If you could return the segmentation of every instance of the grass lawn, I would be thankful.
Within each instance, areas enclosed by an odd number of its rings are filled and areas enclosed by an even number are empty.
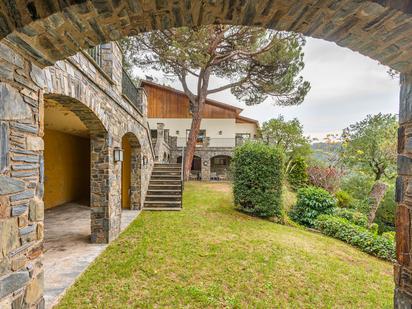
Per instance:
[[[394,286],[392,276],[392,265],[363,253],[342,242],[317,234],[291,227],[279,225],[245,215],[234,210],[229,185],[212,183],[187,183],[184,197],[184,210],[180,212],[144,212],[131,225],[89,268],[63,298],[58,308],[149,308],[158,307],[181,308],[229,307],[246,308],[392,308],[392,295]]]

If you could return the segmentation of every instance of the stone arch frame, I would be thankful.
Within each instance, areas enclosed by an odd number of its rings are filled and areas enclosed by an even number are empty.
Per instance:
[[[218,154],[210,157],[210,173],[212,173],[213,172],[212,167],[212,160],[215,158],[221,157],[225,158],[229,158],[228,168],[229,166],[230,168],[230,161],[231,161],[233,157],[231,153],[230,154],[226,153],[222,154]]]
[[[118,1],[82,1],[75,4],[54,0],[49,1],[47,6],[40,1],[30,2],[18,2],[12,10],[6,0],[0,0],[0,39],[5,38],[29,59],[42,66],[50,65],[59,60],[64,59],[82,49],[144,31],[177,26],[195,26],[204,24],[221,23],[262,26],[267,28],[297,32],[310,36],[335,42],[339,45],[361,53],[403,73],[401,79],[399,147],[397,190],[396,199],[399,204],[397,215],[397,262],[395,266],[395,280],[396,284],[395,307],[407,307],[412,305],[412,271],[411,262],[412,238],[410,232],[412,211],[410,185],[412,181],[412,150],[410,146],[412,119],[412,38],[411,34],[412,22],[412,0],[402,0],[337,1],[285,0],[277,1],[263,0],[229,1],[178,1],[172,0],[139,2],[122,0]],[[110,220],[110,214],[101,215],[101,220]],[[110,138],[107,142],[109,148],[111,143]]]
[[[90,198],[91,216],[91,241],[94,243],[108,243],[109,231],[108,225],[104,223],[106,215],[110,213],[110,197],[109,174],[111,151],[111,142],[106,128],[94,111],[78,100],[69,96],[51,93],[46,93],[44,96],[45,99],[51,99],[74,113],[84,124],[88,129],[90,133],[90,151],[91,155],[90,170],[90,190],[91,194]]]
[[[122,138],[126,138],[130,144],[131,148],[131,169],[130,200],[130,210],[140,210],[142,206],[141,187],[142,158],[141,145],[136,135],[131,132],[127,132],[129,133],[124,134]]]

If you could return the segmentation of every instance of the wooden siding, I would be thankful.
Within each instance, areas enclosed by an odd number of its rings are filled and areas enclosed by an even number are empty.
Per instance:
[[[148,118],[191,118],[189,111],[189,101],[186,95],[160,86],[159,87],[149,84],[142,84],[147,94],[148,102]],[[203,118],[218,119],[232,119],[236,118],[240,110],[234,107],[232,108],[219,106],[215,103],[206,103],[206,105],[203,114]]]

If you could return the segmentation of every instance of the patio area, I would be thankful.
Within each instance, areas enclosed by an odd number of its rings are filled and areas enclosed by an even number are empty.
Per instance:
[[[44,295],[46,308],[50,308],[57,303],[67,289],[74,283],[76,279],[94,260],[108,245],[96,244],[90,243],[90,207],[75,203],[68,203],[52,209],[46,210],[45,215],[45,225],[44,254],[43,261],[45,272],[45,291]],[[140,211],[136,210],[123,210],[122,214],[121,229],[122,231],[139,215]]]

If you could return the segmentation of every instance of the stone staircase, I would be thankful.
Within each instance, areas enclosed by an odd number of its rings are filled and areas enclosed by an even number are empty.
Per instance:
[[[182,194],[181,171],[181,164],[168,164],[156,163],[153,169],[147,194],[144,205],[143,210],[158,211],[156,210],[171,211],[178,211],[182,209]]]

